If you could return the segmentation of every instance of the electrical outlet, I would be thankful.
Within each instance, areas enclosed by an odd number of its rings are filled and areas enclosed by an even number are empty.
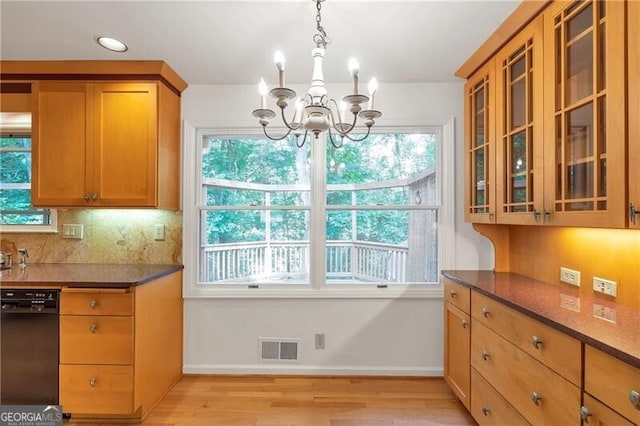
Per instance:
[[[325,334],[323,333],[319,333],[315,334],[315,349],[325,349]]]
[[[613,323],[617,323],[617,310],[613,308],[606,307],[602,305],[593,303],[592,313],[593,311],[593,316]]]
[[[563,267],[560,267],[560,281],[574,285],[580,287],[580,271],[578,271]]]
[[[156,224],[154,228],[154,239],[157,241],[161,241],[165,240],[165,225],[161,224]]]
[[[608,280],[597,277],[593,277],[593,290],[610,296],[617,297],[617,283],[613,281]]]
[[[68,239],[83,239],[83,224],[63,224],[63,233],[62,237]]]
[[[570,310],[576,312],[580,312],[580,298],[578,297],[562,294],[560,296],[560,305],[562,308]]]

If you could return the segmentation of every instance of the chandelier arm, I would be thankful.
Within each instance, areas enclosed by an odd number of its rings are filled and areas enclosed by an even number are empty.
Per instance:
[[[342,130],[343,126],[336,126],[336,121],[332,110],[329,107],[331,124],[334,129],[335,129],[337,133],[343,136],[352,131],[355,127],[357,117],[354,113],[354,121],[349,127],[345,127],[346,130]],[[328,103],[332,103],[336,109],[336,114],[338,117],[339,121],[342,125],[338,105],[335,99],[330,98]]]
[[[307,139],[308,132],[309,131],[305,130],[304,137],[302,141],[302,143],[298,143],[300,136],[301,135],[296,135],[296,145],[298,148],[302,148],[304,145]]]
[[[292,131],[296,131],[300,129],[302,126],[302,118],[300,124],[297,126],[291,126],[287,121],[285,117],[284,110],[284,108],[280,108],[281,112],[281,116],[282,120],[285,125],[289,130],[289,131],[285,137]],[[294,115],[295,117],[295,113],[294,111]]]
[[[329,140],[331,144],[334,148],[338,149],[342,147],[344,142],[343,136],[347,136],[345,135],[340,135],[342,138],[340,142],[340,144],[336,144],[334,141],[331,130],[331,128],[328,129]]]
[[[345,137],[354,142],[359,142],[363,141],[368,137],[370,133],[371,127],[367,127],[367,133],[361,138],[354,138],[352,137],[348,134],[344,134]]]
[[[279,141],[284,139],[288,137],[291,132],[291,129],[288,130],[286,134],[285,134],[281,137],[273,137],[268,134],[266,130],[266,126],[263,126],[263,131],[265,136],[269,139],[275,141]]]

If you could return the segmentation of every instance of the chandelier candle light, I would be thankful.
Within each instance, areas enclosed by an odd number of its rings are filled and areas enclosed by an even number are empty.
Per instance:
[[[321,24],[321,3],[325,0],[315,0],[317,11],[316,20],[318,33],[314,35],[313,39],[316,46],[312,51],[313,63],[313,71],[310,88],[307,95],[302,99],[298,97],[295,91],[285,87],[285,56],[278,50],[273,57],[278,71],[278,87],[269,91],[264,79],[260,79],[259,92],[261,97],[260,108],[253,111],[253,116],[259,120],[266,137],[272,140],[281,140],[293,133],[297,137],[296,144],[300,148],[305,144],[308,132],[312,132],[317,139],[321,132],[328,131],[331,144],[337,148],[341,147],[344,136],[353,141],[361,141],[367,138],[377,118],[381,117],[381,112],[374,109],[374,97],[378,87],[377,80],[373,77],[368,85],[369,97],[358,93],[359,63],[354,59],[349,60],[348,67],[353,79],[353,93],[343,97],[339,103],[327,96],[322,67],[326,47],[331,41]],[[276,99],[276,104],[280,110],[282,121],[288,130],[282,137],[273,137],[267,133],[267,126],[277,113],[267,107],[267,94]],[[364,120],[364,124],[367,128],[366,135],[360,138],[354,138],[350,134],[356,127],[358,117]],[[293,98],[294,110],[292,119],[288,122],[285,116],[285,109]],[[332,128],[340,138],[339,144],[333,139]],[[300,136],[304,130],[304,137],[300,143]],[[367,109],[362,109],[361,104],[367,104]]]

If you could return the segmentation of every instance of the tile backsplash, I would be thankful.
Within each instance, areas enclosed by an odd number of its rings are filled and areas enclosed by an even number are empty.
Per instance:
[[[23,248],[29,249],[29,263],[87,263],[110,264],[182,264],[182,211],[117,209],[92,209],[74,210],[58,210],[58,233],[3,233],[0,237],[0,251],[4,253],[14,253],[14,262],[20,261],[16,250]],[[64,224],[83,224],[83,239],[63,238],[62,229]],[[154,240],[154,229],[156,224],[165,225],[165,238],[162,242]]]

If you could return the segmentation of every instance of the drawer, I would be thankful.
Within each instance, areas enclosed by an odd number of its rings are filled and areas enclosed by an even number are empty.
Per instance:
[[[521,313],[497,301],[474,291],[471,296],[472,300],[472,316],[475,322],[481,322],[512,343],[577,386],[581,386],[581,345],[580,341]]]
[[[60,313],[64,315],[133,315],[133,293],[120,291],[89,292],[74,289],[70,291],[62,291],[60,299]]]
[[[530,425],[505,398],[503,398],[475,369],[471,368],[471,407],[470,411],[480,426],[489,425],[502,426],[507,425],[511,426]]]
[[[133,412],[133,366],[60,365],[59,372],[59,379],[60,383],[59,392],[60,403],[65,411],[74,414],[89,414],[93,415],[112,414],[129,414]]]
[[[471,293],[470,288],[455,282],[449,279],[444,278],[444,295],[445,301],[451,303],[459,309],[468,314],[470,313],[470,302],[471,298],[470,293]]]
[[[580,423],[580,389],[514,345],[506,340],[478,321],[472,321],[471,354],[471,365],[531,424],[564,425],[576,425]]]
[[[586,393],[584,393],[583,396],[584,400],[581,414],[586,425],[611,426],[634,426],[634,424],[630,422],[619,414]]]
[[[133,317],[99,316],[70,316],[60,315],[60,364],[133,364],[133,335],[134,328]]]
[[[640,370],[598,349],[585,344],[585,390],[590,394],[636,424],[640,424],[640,407],[634,407],[631,396],[634,391],[640,399]]]

